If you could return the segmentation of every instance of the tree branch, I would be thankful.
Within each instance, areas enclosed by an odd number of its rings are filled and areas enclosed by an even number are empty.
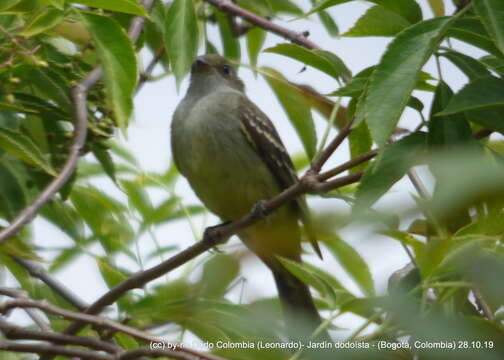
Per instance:
[[[64,346],[49,344],[44,344],[22,343],[11,341],[0,341],[0,350],[6,351],[27,353],[31,353],[56,356],[58,355],[72,357],[76,357],[81,359],[98,360],[115,360],[116,357],[108,354],[104,354],[96,351],[86,350],[73,348],[69,348]]]
[[[320,49],[318,45],[307,39],[306,33],[301,33],[290,30],[275,24],[268,20],[244,9],[234,4],[230,1],[222,0],[204,0],[207,2],[217,7],[226,13],[240,17],[255,25],[280,36],[306,48],[311,49]]]
[[[75,312],[57,307],[44,301],[37,301],[25,298],[23,299],[17,298],[19,299],[10,300],[0,304],[0,314],[6,314],[11,310],[17,308],[36,308],[49,313],[60,316],[70,320],[78,321],[79,323],[90,324],[100,328],[105,328],[126,334],[142,341],[151,342],[159,342],[160,339],[139,330],[116,322],[109,319],[93,315]],[[222,358],[208,354],[199,353],[199,352],[185,348],[174,343],[173,345],[173,351],[184,353],[203,359],[212,360],[222,360]]]
[[[73,336],[52,332],[51,330],[45,331],[38,331],[27,329],[11,324],[4,320],[0,319],[0,330],[7,339],[26,340],[36,340],[49,341],[61,345],[77,345],[114,354],[124,351],[120,346],[95,338],[89,337]]]
[[[35,262],[15,257],[12,258],[25,269],[31,276],[40,280],[44,283],[56,293],[76,308],[81,311],[85,310],[89,306],[83,300],[78,297],[72,292],[63,284],[50,275],[42,266]]]

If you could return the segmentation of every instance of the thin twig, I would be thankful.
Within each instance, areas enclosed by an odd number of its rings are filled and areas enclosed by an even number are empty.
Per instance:
[[[246,10],[234,4],[230,1],[222,0],[204,0],[207,2],[217,7],[223,11],[229,14],[241,17],[242,18],[253,24],[278,35],[295,43],[309,49],[320,49],[318,45],[307,39],[306,33],[302,32],[301,33],[290,30],[276,24],[264,18]]]
[[[324,181],[337,175],[356,166],[369,160],[373,158],[378,154],[378,150],[372,150],[368,152],[351,159],[348,161],[332,169],[318,175],[317,178],[320,181]]]
[[[97,360],[114,360],[117,358],[111,355],[95,351],[67,347],[58,345],[38,343],[37,344],[29,343],[21,343],[13,341],[0,341],[0,350],[6,351],[26,353],[32,353],[41,355],[62,356],[74,357],[82,359]]]
[[[311,171],[315,173],[320,172],[321,168],[333,153],[337,149],[350,133],[353,121],[349,121],[340,131],[336,137],[333,140],[317,158],[313,162],[311,166]]]
[[[152,76],[152,73],[154,69],[157,64],[165,54],[165,47],[161,46],[156,52],[146,68],[139,76],[135,93],[138,93],[143,87],[143,86],[148,79]]]
[[[34,310],[30,309],[24,309],[27,314],[41,330],[46,331],[51,331],[51,329],[45,320],[40,317]],[[2,287],[1,289],[0,287],[0,295],[2,295],[14,298],[26,298],[26,294],[23,292],[18,290],[7,288]]]
[[[37,301],[26,298],[22,299],[18,299],[10,300],[0,304],[0,313],[5,314],[11,310],[17,308],[36,308],[49,313],[63,317],[70,320],[78,321],[82,323],[90,324],[100,328],[105,328],[126,334],[141,341],[152,342],[160,342],[160,339],[134,328],[116,322],[106,318],[72,311],[60,308],[44,301]],[[222,358],[208,354],[205,354],[179,346],[175,343],[171,344],[173,351],[184,353],[203,359],[212,360],[222,360]]]
[[[121,352],[124,350],[119,346],[96,338],[67,335],[54,332],[50,329],[46,331],[37,331],[23,328],[0,319],[0,330],[7,339],[18,340],[34,340],[49,341],[61,345],[78,345],[101,351],[105,351],[112,354]]]
[[[12,258],[25,269],[31,276],[40,280],[44,283],[56,293],[76,308],[82,311],[86,309],[89,305],[68,289],[67,287],[52,276],[40,265],[36,262],[14,257]]]

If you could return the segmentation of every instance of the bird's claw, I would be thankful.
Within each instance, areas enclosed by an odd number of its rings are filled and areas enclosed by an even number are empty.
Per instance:
[[[225,225],[229,223],[230,222],[226,222],[215,226],[207,227],[204,232],[202,241],[213,251],[221,253],[222,251],[217,248],[217,245],[222,242],[221,239],[222,236],[220,232],[220,228]]]

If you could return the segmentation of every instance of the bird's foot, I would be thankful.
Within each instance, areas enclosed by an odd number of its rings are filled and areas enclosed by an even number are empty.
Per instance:
[[[210,248],[214,251],[217,252],[221,252],[217,247],[218,244],[222,243],[222,234],[220,230],[221,227],[226,225],[231,222],[228,222],[230,221],[214,226],[207,227],[204,232],[202,241]]]
[[[255,204],[254,204],[251,210],[251,213],[254,218],[262,219],[268,222],[268,220],[267,201],[265,200],[260,200]]]

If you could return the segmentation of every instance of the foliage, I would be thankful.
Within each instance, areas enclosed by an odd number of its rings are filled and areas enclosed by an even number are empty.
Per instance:
[[[305,18],[320,22],[333,37],[340,34],[332,8],[359,0],[311,0],[311,4],[286,0],[235,1],[238,6],[266,19],[262,27],[233,16],[203,0],[155,1],[150,14],[136,0],[10,0],[0,3],[0,219],[5,226],[40,193],[65,165],[74,130],[74,105],[70,90],[99,64],[103,70],[103,79],[87,94],[88,133],[76,173],[38,213],[72,242],[58,250],[46,268],[51,275],[87,256],[93,258],[104,282],[110,289],[128,279],[147,262],[173,255],[182,247],[177,243],[156,243],[156,250],[143,256],[137,251],[138,239],[178,220],[189,221],[207,211],[200,205],[188,204],[174,188],[180,177],[173,164],[163,173],[144,172],[133,154],[119,143],[119,133],[126,134],[133,111],[133,98],[140,82],[153,80],[142,72],[141,59],[148,52],[162,63],[164,73],[175,78],[177,86],[188,73],[199,48],[216,51],[205,28],[217,25],[224,54],[238,63],[246,50],[253,70],[265,77],[304,146],[304,153],[293,157],[299,169],[305,167],[325,140],[316,130],[312,110],[320,112],[329,126],[341,127],[346,120],[355,121],[347,142],[353,159],[377,147],[379,155],[371,162],[360,161],[350,172],[363,171],[361,182],[319,196],[345,199],[349,212],[343,215],[332,209],[314,220],[327,257],[339,263],[354,284],[345,283],[332,268],[280,259],[286,268],[312,288],[328,329],[337,329],[338,317],[350,313],[364,319],[365,327],[354,326],[351,337],[334,339],[372,344],[370,351],[341,352],[338,358],[389,359],[498,359],[504,356],[503,304],[504,241],[504,145],[504,6],[502,0],[454,1],[458,11],[447,15],[447,0],[370,0],[370,7],[342,37],[390,37],[390,43],[378,63],[352,77],[352,67],[331,50],[334,44],[319,44],[320,49],[287,42],[263,50],[264,40],[275,36],[270,25],[280,18]],[[229,294],[241,278],[242,254],[230,247],[186,264],[166,281],[147,284],[142,292],[127,292],[115,303],[114,312],[106,315],[116,320],[129,319],[128,325],[138,328],[159,328],[158,334],[182,340],[188,332],[205,342],[280,342],[282,338],[278,299],[258,299],[250,303],[233,302]],[[367,261],[339,232],[344,225],[371,223],[376,234],[398,242],[410,253],[413,266],[392,275],[387,294],[377,290]],[[39,260],[43,252],[29,226],[0,246],[0,263],[32,299],[44,299],[57,306],[75,309],[75,305],[32,277],[14,258]],[[322,72],[335,89],[327,97],[308,87],[287,81],[280,68],[260,68],[262,51],[276,55],[280,63],[285,57]],[[432,195],[423,191],[414,196],[415,206],[384,211],[376,204],[402,179],[413,178],[418,165],[434,180]],[[290,349],[214,348],[210,352],[231,359],[280,359],[295,355]],[[126,35],[133,16],[146,16],[144,31],[134,44]],[[466,76],[465,86],[455,92],[444,59]],[[127,349],[139,347],[140,340],[119,333],[110,340]],[[456,350],[412,346],[417,342],[455,344]],[[62,331],[69,321],[49,315],[50,328]],[[118,189],[117,195],[101,190],[98,185],[105,177]],[[300,358],[334,358],[326,352],[298,352]],[[439,73],[428,73],[425,66],[428,61],[437,61]],[[474,57],[460,42],[477,48],[484,56]],[[425,104],[416,96],[420,90],[429,94],[431,101]],[[124,258],[138,267],[128,270],[119,265]],[[428,3],[434,15],[423,13],[419,3]],[[414,108],[418,117],[405,117],[406,107]],[[379,352],[376,341],[385,341],[389,348]],[[487,128],[498,135],[481,138]],[[4,358],[21,359],[14,352]],[[390,352],[390,346],[405,348]],[[374,330],[362,333],[371,324]]]

